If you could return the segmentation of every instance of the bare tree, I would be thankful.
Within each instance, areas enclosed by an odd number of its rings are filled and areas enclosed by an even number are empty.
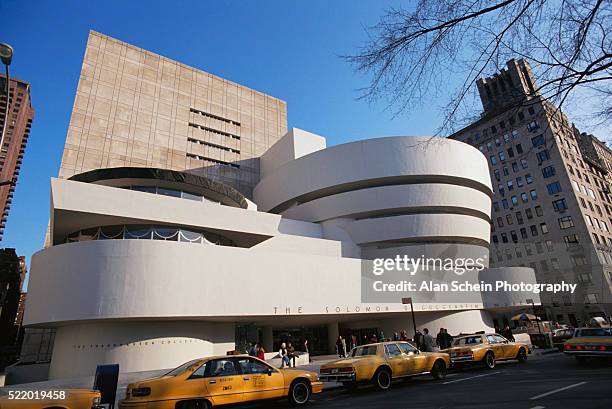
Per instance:
[[[377,25],[368,29],[369,39],[355,55],[345,57],[360,71],[371,74],[371,83],[363,89],[361,97],[370,100],[387,99],[389,107],[397,114],[408,112],[443,92],[447,95],[449,87],[454,91],[442,110],[444,114],[438,133],[452,131],[465,122],[471,109],[468,100],[476,79],[499,71],[510,58],[524,58],[533,66],[537,84],[536,91],[559,108],[570,98],[576,98],[578,89],[588,90],[603,102],[597,114],[599,121],[605,121],[612,118],[612,10],[612,0],[418,0],[410,10],[394,8],[387,10]],[[461,78],[461,82],[453,83],[458,73]]]

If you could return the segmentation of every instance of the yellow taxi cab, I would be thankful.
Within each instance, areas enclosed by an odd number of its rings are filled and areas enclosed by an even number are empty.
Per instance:
[[[411,376],[430,372],[435,379],[445,379],[447,369],[450,365],[448,353],[422,352],[407,342],[382,342],[359,346],[352,349],[349,358],[338,360],[322,365],[320,371],[320,380],[330,382],[342,382],[345,386],[354,387],[361,383],[371,382],[378,389],[385,390],[390,388],[392,379]]]
[[[0,391],[0,409],[94,409],[102,409],[100,403],[101,395],[99,391],[84,389],[31,390],[19,389],[4,389]]]
[[[511,360],[515,359],[522,363],[527,362],[527,356],[530,352],[529,345],[525,343],[513,342],[498,334],[491,333],[489,334],[474,334],[455,338],[451,347],[441,351],[449,354],[453,366],[458,366],[474,364],[481,364],[485,367],[491,369],[495,367],[496,361]]]
[[[583,363],[588,359],[602,357],[612,358],[612,328],[577,328],[574,332],[573,337],[565,342],[564,347],[564,353],[571,356],[575,356],[577,363]]]
[[[322,391],[323,386],[316,373],[295,369],[278,369],[255,357],[240,355],[224,356],[201,358],[186,363],[159,377],[129,384],[126,391],[126,397],[118,403],[120,409],[144,408],[149,409],[206,409],[217,406],[268,399],[288,398],[293,405],[305,405],[310,399],[311,395]]]

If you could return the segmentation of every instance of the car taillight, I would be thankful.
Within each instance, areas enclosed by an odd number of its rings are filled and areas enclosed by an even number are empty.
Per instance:
[[[131,391],[132,396],[135,397],[146,396],[150,395],[151,391],[152,390],[148,387],[144,387],[140,388],[133,388]]]
[[[583,346],[579,345],[576,345],[575,349],[578,350],[583,350]]]
[[[600,351],[606,351],[606,346],[603,345],[599,347]]]
[[[569,344],[565,344],[564,347],[565,350],[571,350],[572,348],[573,347]]]

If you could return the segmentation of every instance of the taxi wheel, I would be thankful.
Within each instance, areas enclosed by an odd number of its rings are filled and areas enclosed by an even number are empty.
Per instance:
[[[526,352],[524,348],[520,348],[517,357],[518,362],[521,363],[526,363],[527,361],[527,356]]]
[[[385,390],[390,389],[392,376],[390,370],[386,368],[381,368],[377,370],[372,379],[374,386],[379,390]]]
[[[304,380],[296,380],[291,386],[289,392],[289,399],[292,404],[297,406],[306,404],[310,400],[311,392],[311,388],[309,382]]]
[[[434,363],[431,373],[433,377],[437,380],[441,380],[445,378],[446,377],[447,369],[446,364],[441,360],[439,360]]]
[[[485,368],[491,369],[495,368],[495,358],[493,353],[491,352],[487,352],[483,360],[483,365],[484,363]]]

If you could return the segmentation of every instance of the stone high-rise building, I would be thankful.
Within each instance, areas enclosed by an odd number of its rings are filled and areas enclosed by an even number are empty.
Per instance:
[[[542,295],[543,314],[550,320],[576,325],[583,324],[593,316],[611,316],[612,262],[612,197],[608,180],[612,167],[612,151],[594,136],[578,132],[564,114],[538,93],[534,77],[527,62],[523,60],[510,60],[504,70],[492,77],[478,80],[477,85],[484,110],[480,119],[449,137],[474,145],[487,157],[494,189],[491,231],[491,265],[519,265],[533,267],[539,282],[558,282],[562,280],[579,284],[574,294]]]
[[[9,92],[10,100],[8,116],[8,124],[4,124],[4,114],[7,107],[7,97],[5,92],[6,84],[6,77],[0,74],[0,130],[6,125],[4,144],[0,151],[0,182],[13,181],[14,183],[0,185],[0,207],[3,211],[0,221],[0,241],[3,234],[15,190],[15,186],[21,167],[34,114],[34,110],[31,105],[30,86],[27,82],[11,78],[9,82]]]
[[[186,171],[215,179],[234,187],[248,198],[252,198],[252,189],[259,180],[259,156],[287,132],[286,103],[278,99],[90,30],[60,169],[59,178],[64,178],[93,169],[130,166],[168,169]]]

